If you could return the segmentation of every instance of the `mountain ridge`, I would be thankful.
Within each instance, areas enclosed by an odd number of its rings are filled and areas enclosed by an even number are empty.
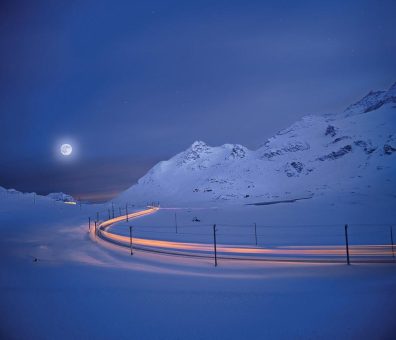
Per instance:
[[[322,195],[327,192],[354,191],[365,193],[374,186],[389,192],[395,189],[394,175],[396,168],[395,158],[396,144],[396,82],[386,91],[371,92],[360,100],[349,106],[341,113],[329,115],[307,115],[287,128],[280,131],[255,150],[251,150],[240,144],[225,144],[213,147],[200,140],[193,142],[191,146],[168,160],[159,162],[134,185],[118,196],[115,201],[138,200],[172,202],[204,202],[239,201],[250,203],[258,200],[294,196],[308,196]]]

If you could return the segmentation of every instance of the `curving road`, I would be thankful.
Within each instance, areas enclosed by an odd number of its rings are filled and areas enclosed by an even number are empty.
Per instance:
[[[288,246],[273,248],[253,247],[238,245],[231,245],[217,244],[217,259],[224,259],[262,261],[299,262],[321,262],[342,263],[346,263],[346,251],[345,246],[333,245],[335,246]],[[133,237],[133,249],[141,251],[171,255],[205,258],[214,258],[214,244],[181,242],[150,239]],[[130,237],[113,233],[108,230],[114,224],[126,220],[130,220],[157,212],[161,208],[155,207],[148,207],[147,209],[114,218],[101,222],[93,232],[99,237],[105,241],[125,247],[130,247]],[[394,262],[393,251],[391,245],[351,245],[349,251],[352,262],[369,263],[381,263]]]

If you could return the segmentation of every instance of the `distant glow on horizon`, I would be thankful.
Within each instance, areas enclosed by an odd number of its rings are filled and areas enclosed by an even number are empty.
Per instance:
[[[71,155],[71,154],[73,150],[72,146],[69,144],[62,144],[60,148],[60,151],[62,155],[67,156]]]

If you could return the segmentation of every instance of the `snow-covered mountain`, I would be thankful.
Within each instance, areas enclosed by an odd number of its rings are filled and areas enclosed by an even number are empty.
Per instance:
[[[0,195],[6,196],[7,195],[15,195],[19,196],[30,197],[45,198],[57,201],[68,202],[76,202],[76,200],[70,195],[66,194],[62,192],[55,193],[51,193],[45,196],[39,195],[34,192],[21,192],[16,190],[12,188],[7,189],[3,187],[0,186]]]
[[[119,202],[130,201],[172,203],[176,202],[241,201],[245,203],[316,196],[325,194],[346,192],[361,195],[369,195],[376,194],[396,196],[396,189],[396,83],[387,91],[372,91],[356,103],[350,106],[343,113],[306,116],[288,128],[279,132],[256,150],[250,150],[240,144],[227,144],[217,147],[212,147],[201,141],[196,141],[187,149],[167,161],[162,161],[156,165],[134,185],[114,200]]]
[[[51,193],[45,196],[47,197],[54,200],[58,201],[69,202],[76,202],[76,200],[70,195],[66,194],[62,192],[59,192],[55,193]]]

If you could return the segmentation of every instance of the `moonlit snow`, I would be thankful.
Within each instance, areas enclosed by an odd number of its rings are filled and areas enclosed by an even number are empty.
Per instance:
[[[161,202],[158,213],[115,225],[113,230],[125,235],[132,225],[137,236],[170,241],[212,243],[211,226],[216,223],[219,229],[219,242],[230,244],[254,244],[253,223],[257,224],[259,231],[258,248],[269,249],[296,246],[344,245],[344,224],[351,224],[350,244],[390,244],[390,228],[395,222],[396,126],[394,85],[390,90],[372,93],[340,113],[321,116],[308,116],[272,137],[255,151],[236,144],[213,147],[198,141],[185,151],[155,166],[133,186],[108,203],[67,205],[75,199],[61,192],[44,196],[0,188],[0,254],[1,264],[0,287],[0,336],[6,339],[236,339],[390,339],[394,337],[394,308],[396,301],[396,265],[389,254],[389,263],[355,263],[319,263],[265,262],[222,260],[214,267],[212,258],[177,257],[136,251],[132,257],[128,248],[109,243],[88,233],[88,218],[106,221],[114,208],[116,214],[128,204],[131,212],[140,210],[152,202]],[[177,222],[179,229],[177,235],[174,229]]]

